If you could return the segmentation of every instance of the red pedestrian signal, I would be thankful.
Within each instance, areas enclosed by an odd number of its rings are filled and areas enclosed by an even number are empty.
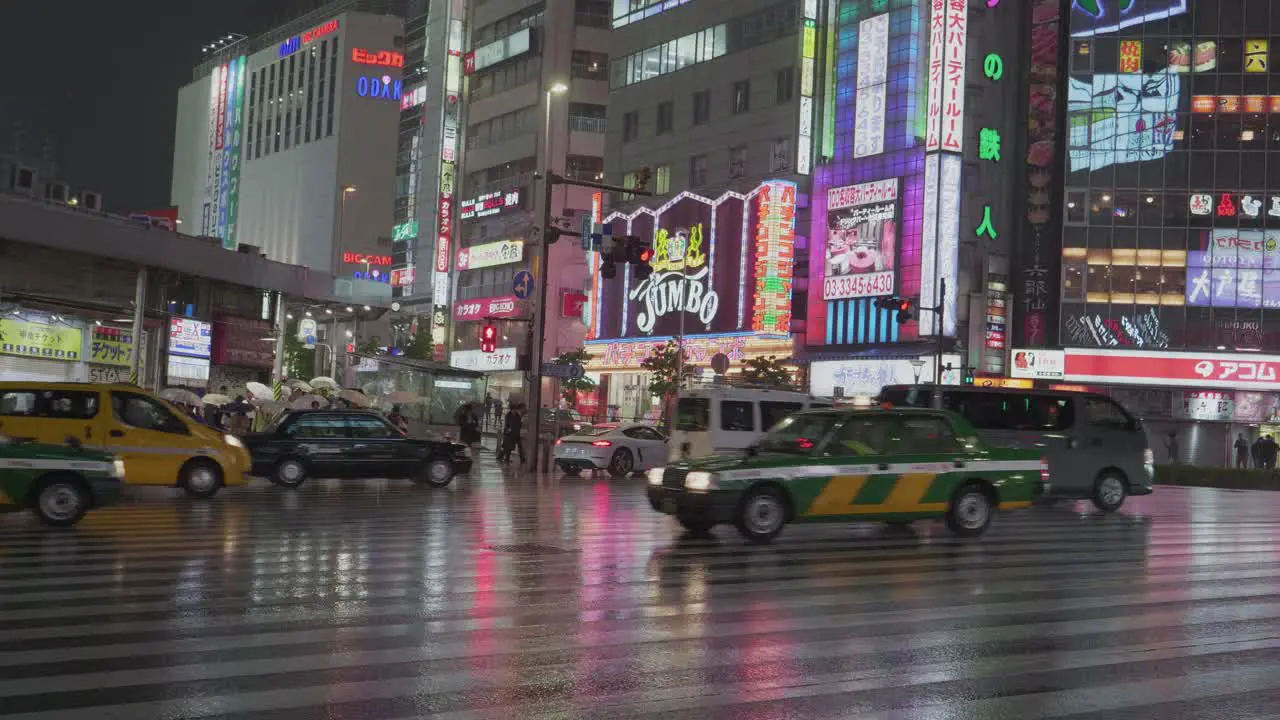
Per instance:
[[[481,329],[480,348],[483,353],[492,353],[496,352],[497,329],[492,323],[488,323]]]

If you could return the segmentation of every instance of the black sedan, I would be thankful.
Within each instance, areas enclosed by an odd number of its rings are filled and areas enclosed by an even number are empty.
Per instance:
[[[468,447],[457,443],[408,437],[377,412],[362,410],[301,410],[288,412],[264,432],[246,435],[242,439],[252,458],[253,474],[265,476],[286,487],[298,487],[309,477],[332,478],[407,478],[436,487],[446,487],[455,475],[469,472],[473,464]]]

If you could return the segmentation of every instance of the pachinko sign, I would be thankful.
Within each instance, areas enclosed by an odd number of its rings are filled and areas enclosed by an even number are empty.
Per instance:
[[[829,300],[890,295],[894,294],[900,221],[898,179],[892,178],[852,186],[829,189],[828,194],[828,233],[825,257],[826,269],[823,285],[823,300]]]
[[[629,299],[641,303],[641,309],[636,319],[638,331],[647,334],[651,333],[659,317],[682,310],[696,315],[703,324],[709,325],[719,309],[719,295],[710,287],[706,253],[704,249],[704,231],[702,223],[689,228],[659,229],[655,237],[655,255],[651,265],[654,272],[647,278],[639,282],[629,294]]]

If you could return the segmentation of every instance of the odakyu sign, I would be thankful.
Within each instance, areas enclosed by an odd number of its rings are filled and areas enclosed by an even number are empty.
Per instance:
[[[357,79],[356,88],[358,96],[366,98],[400,101],[402,94],[402,80],[393,79],[388,75],[378,76],[361,76]]]
[[[663,337],[715,333],[752,332],[769,335],[767,326],[755,322],[759,294],[776,294],[789,300],[791,264],[768,260],[789,254],[794,237],[794,213],[779,213],[774,205],[791,196],[782,191],[795,185],[784,181],[769,181],[747,193],[727,192],[715,199],[684,191],[661,206],[607,215],[602,222],[612,224],[614,236],[629,235],[651,240],[655,251],[648,278],[637,279],[628,266],[619,266],[618,277],[593,284],[589,306],[598,339]],[[757,283],[756,273],[764,271],[768,282]],[[777,304],[773,299],[764,298],[770,308]]]

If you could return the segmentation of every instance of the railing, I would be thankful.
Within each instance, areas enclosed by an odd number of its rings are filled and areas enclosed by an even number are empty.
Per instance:
[[[602,118],[582,116],[569,116],[569,127],[571,131],[575,131],[593,133],[604,134],[607,129],[607,122],[606,118]]]

